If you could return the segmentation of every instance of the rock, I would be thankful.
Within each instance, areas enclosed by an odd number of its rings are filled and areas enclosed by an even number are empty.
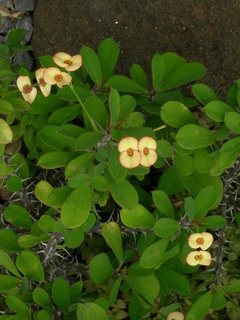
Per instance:
[[[13,0],[14,7],[15,11],[32,11],[36,8],[37,2],[39,0]]]
[[[101,40],[112,36],[120,44],[120,55],[117,68],[117,72],[128,75],[131,64],[138,63],[150,74],[152,57],[157,51],[161,54],[168,51],[173,51],[184,57],[188,61],[195,61],[203,63],[207,69],[207,75],[203,81],[212,87],[219,95],[225,95],[228,89],[239,76],[240,64],[239,56],[240,48],[240,41],[239,37],[240,27],[239,21],[240,5],[239,0],[220,1],[221,6],[218,0],[201,0],[197,1],[187,0],[183,1],[167,0],[156,1],[100,0],[81,1],[77,0],[40,0],[33,15],[34,33],[31,43],[36,57],[61,51],[77,54],[83,45],[88,45],[96,50]]]
[[[23,62],[25,62],[26,65],[29,70],[33,70],[35,65],[35,61],[33,57],[28,53],[30,52],[20,51],[22,52],[17,52],[15,56],[14,56],[12,60],[13,64],[17,64]]]
[[[32,36],[33,30],[32,22],[32,18],[29,16],[24,16],[21,20],[17,20],[16,27],[24,30],[24,40],[27,42],[29,42]]]
[[[0,0],[0,5],[1,5],[7,8],[11,8],[12,10],[13,6],[12,0]]]

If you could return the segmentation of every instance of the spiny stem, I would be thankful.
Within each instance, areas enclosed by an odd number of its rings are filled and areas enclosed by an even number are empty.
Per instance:
[[[75,90],[72,84],[71,85],[71,82],[69,86],[76,97],[83,110],[90,122],[95,131],[99,130],[98,129],[92,118],[89,114],[84,105],[81,99]]]
[[[154,129],[152,130],[156,131],[160,130],[165,129],[167,125],[165,124],[161,126]]]

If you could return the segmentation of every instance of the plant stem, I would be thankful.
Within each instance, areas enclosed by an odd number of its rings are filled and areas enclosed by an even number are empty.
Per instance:
[[[95,131],[99,130],[98,129],[92,118],[89,114],[84,105],[81,99],[75,90],[72,84],[71,85],[71,82],[69,86],[72,91],[76,97],[83,110],[83,111],[86,115],[92,126]]]

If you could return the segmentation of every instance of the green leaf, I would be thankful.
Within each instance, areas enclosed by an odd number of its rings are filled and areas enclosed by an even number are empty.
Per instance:
[[[107,180],[105,176],[98,176],[91,178],[91,183],[94,189],[101,192],[104,192],[108,190],[108,185]]]
[[[10,127],[6,121],[0,118],[0,144],[7,144],[11,142],[13,138],[13,133]]]
[[[212,160],[208,151],[206,150],[208,149],[195,149],[193,155],[193,160],[194,168],[200,173],[209,173],[212,166]]]
[[[132,289],[142,305],[146,308],[150,308],[154,303],[159,293],[160,288],[159,283],[157,279],[154,275],[140,276],[135,275],[134,273],[130,273],[129,275],[124,277],[127,284],[129,284]],[[148,285],[151,284],[151,286]]]
[[[105,282],[114,275],[114,271],[111,263],[107,255],[108,254],[106,254],[102,252],[94,257],[91,261],[89,267],[89,275],[91,279],[95,284],[99,285],[104,283]]]
[[[219,310],[223,309],[226,305],[227,304],[227,300],[225,299],[223,289],[221,287],[217,287],[217,288],[215,291],[213,288],[212,293],[212,300],[210,308],[214,310]]]
[[[6,303],[10,310],[11,310],[17,313],[22,314],[28,314],[30,313],[30,309],[26,303],[22,301],[19,297],[11,295],[8,295],[6,298]]]
[[[195,214],[196,214],[195,203],[194,199],[190,196],[184,199],[184,208],[187,215],[190,220],[194,220]]]
[[[53,190],[53,187],[46,181],[42,180],[36,185],[35,190],[35,195],[38,200],[46,205],[48,205],[48,197]]]
[[[0,99],[0,113],[5,114],[10,114],[14,112],[13,106],[12,105],[9,101],[2,99]]]
[[[37,316],[37,320],[51,320],[51,318],[48,312],[47,312],[43,309],[39,311],[38,310]]]
[[[114,282],[109,295],[109,305],[110,307],[114,305],[118,296],[118,293],[120,288],[121,282],[121,278],[119,278],[114,281],[116,282]]]
[[[26,250],[20,253],[16,260],[16,263],[18,268],[21,272],[22,273],[27,276],[31,279],[40,282],[44,280],[44,272],[42,264],[40,260],[36,254],[30,251]]]
[[[62,107],[67,103],[58,97],[55,95],[49,95],[48,97],[44,97],[43,95],[38,94],[35,99],[33,103],[31,105],[33,114],[47,114],[56,110]]]
[[[8,252],[17,252],[22,250],[18,244],[18,237],[16,234],[16,233],[9,229],[0,229],[0,247]]]
[[[231,139],[223,144],[220,150],[219,160],[219,164],[221,168],[229,168],[233,166],[238,157],[240,149],[240,138],[238,137],[234,138]]]
[[[43,214],[38,221],[38,227],[44,231],[54,232],[55,230],[55,228],[56,220],[50,216],[48,216],[47,214]],[[64,187],[58,187],[61,188],[69,188],[66,186]],[[69,189],[72,191],[70,188]]]
[[[205,217],[209,210],[213,209],[215,206],[217,196],[219,192],[214,186],[208,186],[206,187],[200,191],[195,200],[195,215],[194,219],[197,219]]]
[[[148,93],[147,89],[142,86],[133,80],[121,75],[114,75],[108,79],[108,83],[110,86],[111,87],[117,90],[122,92],[126,92],[140,94],[146,94]]]
[[[122,95],[120,99],[120,109],[118,117],[118,121],[121,121],[126,119],[132,113],[136,106],[136,101],[132,96],[128,95]]]
[[[108,317],[106,313],[103,309],[103,308],[96,304],[91,302],[87,302],[89,303],[82,304],[78,304],[77,313],[77,319],[80,320],[108,320]]]
[[[105,105],[104,104],[101,99],[96,96],[91,96],[87,98],[84,103],[87,110],[89,114],[92,118],[94,120],[103,128],[105,129],[107,127],[108,121],[108,116]]]
[[[203,219],[199,220],[199,225],[207,229],[218,229],[224,227],[226,224],[226,220],[225,218],[221,216],[213,215],[214,216],[210,216]]]
[[[179,227],[178,223],[176,220],[168,218],[160,218],[156,223],[154,227],[154,232],[157,236],[162,238],[166,238],[170,237],[178,231]]]
[[[8,275],[4,275],[0,274],[0,293],[6,293],[11,292],[11,290],[15,288],[18,289],[19,283],[20,285],[21,280],[13,276]]]
[[[173,168],[167,168],[163,173],[160,178],[158,185],[158,189],[162,189],[167,195],[171,195],[180,192],[184,188],[182,183],[178,176]]]
[[[123,258],[122,243],[122,239],[121,232],[120,228],[118,224],[114,222],[107,222],[109,223],[104,223],[102,229],[102,234],[105,240],[112,250],[120,263],[121,263]]]
[[[71,301],[73,303],[80,301],[82,297],[82,291],[83,283],[81,280],[79,281],[73,283],[75,284],[71,285],[70,289]]]
[[[14,110],[15,111],[19,111],[23,112],[24,111],[28,111],[32,109],[30,104],[24,100],[23,100],[19,98],[9,98],[8,101],[13,106]]]
[[[164,78],[163,84],[160,91],[164,91],[169,90],[184,84],[198,79],[204,76],[206,72],[206,71],[205,67],[201,64],[199,63],[194,62],[186,64],[177,69],[166,78]]]
[[[36,287],[33,292],[33,298],[34,302],[35,302],[42,307],[47,307],[51,305],[51,301],[49,296],[47,292],[44,289]]]
[[[225,115],[224,120],[226,127],[230,129],[233,132],[239,134],[240,132],[240,114],[236,112],[226,112]]]
[[[194,166],[192,157],[188,155],[175,155],[174,160],[174,166],[176,169],[181,175],[188,176],[192,174],[194,170]]]
[[[76,248],[80,246],[84,238],[84,232],[82,226],[79,227],[72,230],[64,230],[64,240],[68,248]]]
[[[136,64],[132,64],[130,69],[130,73],[133,80],[138,83],[142,86],[146,88],[147,90],[148,86],[148,80],[146,74],[144,70],[140,65]]]
[[[7,45],[5,44],[0,44],[0,57],[5,58],[7,58],[9,54],[9,49]]]
[[[12,192],[16,192],[19,191],[22,185],[22,183],[20,177],[16,176],[10,176],[7,181],[6,184],[7,189]]]
[[[159,211],[168,217],[173,218],[174,216],[174,209],[170,200],[168,196],[164,191],[160,190],[156,190],[152,192],[152,197],[155,204]]]
[[[48,196],[47,201],[48,205],[52,207],[58,208],[62,208],[63,204],[72,191],[72,190],[70,187],[66,186],[62,186],[60,187],[54,188]],[[41,218],[45,216],[41,216]],[[52,220],[56,221],[53,219],[52,219]],[[52,230],[47,230],[50,231]],[[40,223],[40,220],[39,221]]]
[[[110,174],[108,171],[105,171],[105,175],[107,179],[108,183],[109,189],[113,198],[116,202],[119,205],[123,208],[130,210],[132,210],[137,206],[138,202],[138,194],[136,190],[131,183],[127,180],[116,181]]]
[[[90,187],[89,184],[85,183],[79,187],[74,190],[67,198],[63,205],[61,212],[61,220],[65,228],[76,228],[82,225],[87,219],[89,215],[91,209],[92,201],[91,203],[92,196],[92,192]]]
[[[154,217],[153,216],[146,208],[139,204],[134,208],[136,209],[130,210],[125,208],[120,211],[120,215],[122,223],[128,227],[139,228],[153,228],[156,222]]]
[[[239,293],[240,291],[240,280],[234,280],[236,281],[232,284],[227,286],[223,286],[225,287],[223,288],[229,292],[234,293]]]
[[[143,126],[144,121],[143,116],[141,112],[132,112],[126,119],[122,127],[125,128],[139,127]]]
[[[66,165],[65,174],[66,178],[69,178],[73,172],[80,170],[78,169],[84,170],[91,166],[95,158],[95,154],[93,153],[85,153],[81,155],[73,159],[73,160],[69,162],[67,166]]]
[[[119,47],[117,43],[115,42],[113,38],[108,38],[103,40],[100,44],[98,48],[98,56],[104,81],[106,81],[107,80],[114,70],[119,54]]]
[[[69,308],[70,304],[70,289],[67,283],[64,279],[60,278],[58,278],[53,282],[52,289],[52,296],[55,303],[59,309],[63,312],[67,312]]]
[[[101,139],[103,138],[104,134],[102,131],[89,131],[91,132],[84,133],[80,135],[77,139],[75,149],[76,147],[76,151],[84,151],[92,148],[96,146]]]
[[[189,281],[184,276],[177,272],[169,268],[162,266],[161,266],[157,273],[161,274],[161,276],[163,276],[167,283],[170,288],[175,292],[180,295],[189,295],[190,293],[190,288]]]
[[[178,144],[182,147],[189,150],[201,148],[208,146],[214,143],[216,139],[214,133],[209,130],[210,129],[193,124],[188,124],[181,128],[178,132],[176,138]]]
[[[40,157],[38,161],[38,165],[46,169],[53,169],[57,168],[64,167],[74,158],[75,154],[70,152],[64,151],[52,151],[44,154]]]
[[[0,70],[0,81],[8,80],[13,79],[14,79],[16,74],[13,72],[9,70]]]
[[[197,299],[197,300],[193,305],[189,311],[186,317],[186,320],[203,320],[204,318],[207,314],[211,304],[212,298],[212,296],[211,291],[208,291]]]
[[[99,60],[97,55],[92,48],[85,46],[83,46],[80,51],[81,55],[82,55],[83,65],[86,69],[88,73],[94,82],[99,86],[102,82],[102,74],[100,65]]]
[[[68,122],[76,118],[80,113],[80,106],[78,103],[77,105],[69,106],[60,108],[56,110],[49,116],[48,121],[49,124],[58,125],[60,125]]]
[[[119,115],[120,109],[120,96],[117,90],[113,89],[111,89],[109,95],[109,104],[111,119],[111,124],[114,125],[117,121]]]
[[[21,247],[26,249],[29,248],[33,247],[40,243],[41,242],[41,238],[37,236],[28,234],[23,235],[19,236],[18,242]]]
[[[199,83],[192,85],[192,90],[193,94],[197,99],[199,101],[204,105],[205,105],[214,100],[219,100],[219,99],[215,93],[210,87],[205,84]]]
[[[155,90],[159,88],[162,82],[162,81],[164,74],[165,65],[162,56],[157,53],[153,56],[152,61],[152,66],[151,64],[152,71],[152,75],[153,87]]]
[[[220,101],[216,100],[209,102],[204,108],[205,111],[209,118],[215,121],[219,122],[223,122],[224,120],[225,113],[228,112],[233,111],[233,108],[226,104]]]
[[[165,158],[169,158],[173,155],[174,151],[172,145],[166,140],[158,140],[157,143],[157,147],[156,151],[158,155],[159,156]]]
[[[31,228],[32,224],[33,224],[32,219],[30,215],[27,210],[23,207],[19,205],[9,205],[4,211],[4,218],[10,223],[15,226],[20,227],[27,228]]]
[[[23,39],[24,35],[24,30],[22,29],[16,28],[12,30],[11,30],[8,35],[7,44],[10,46],[16,45],[20,44]]]
[[[11,259],[7,253],[1,249],[0,250],[0,264],[4,267],[14,275],[19,278],[21,278],[21,276]]]
[[[114,179],[115,179],[118,181],[125,179],[127,175],[128,171],[128,170],[121,165],[119,159],[119,153],[118,149],[111,144],[109,144],[108,162],[109,170]]]
[[[168,245],[168,239],[161,239],[146,248],[143,253],[140,260],[140,266],[147,269],[153,269],[151,268],[157,269],[159,268],[163,261],[163,258]]]

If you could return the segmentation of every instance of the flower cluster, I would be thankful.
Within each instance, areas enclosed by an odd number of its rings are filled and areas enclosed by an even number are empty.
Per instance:
[[[56,84],[60,88],[71,83],[72,79],[71,75],[67,72],[63,72],[59,69],[55,67],[48,68],[41,68],[35,71],[35,75],[40,89],[43,95],[46,97],[50,94],[51,86]],[[59,66],[63,68],[67,71],[74,71],[82,66],[82,59],[81,55],[76,55],[72,56],[66,53],[62,52],[57,52],[53,57],[53,61]],[[19,76],[17,80],[17,86],[22,93],[23,97],[27,102],[32,103],[36,97],[37,93],[37,89],[31,85],[31,82],[28,76]]]
[[[172,312],[168,314],[167,319],[168,320],[184,320],[184,315],[180,312],[174,311],[176,312]]]
[[[118,149],[120,153],[119,160],[122,166],[126,168],[134,168],[140,165],[145,166],[143,167],[148,167],[154,164],[157,160],[157,156],[156,149],[157,145],[155,140],[151,137],[146,136],[142,138],[138,141],[135,137],[126,137],[121,140],[118,145]]]
[[[187,265],[188,264],[192,266],[200,265],[209,266],[211,263],[211,254],[208,252],[204,250],[206,250],[211,246],[213,242],[213,235],[207,232],[202,232],[204,233],[195,233],[191,235],[188,239],[188,243],[191,248],[196,249],[200,248],[202,250],[196,251],[191,251],[186,258]]]

